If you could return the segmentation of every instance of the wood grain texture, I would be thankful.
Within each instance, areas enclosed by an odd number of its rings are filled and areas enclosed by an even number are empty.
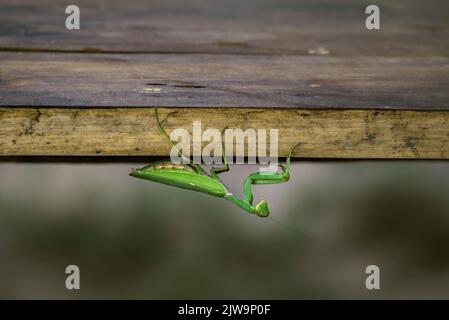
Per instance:
[[[381,31],[368,31],[364,26],[365,8],[372,1],[358,0],[210,0],[98,1],[79,0],[76,4],[81,8],[81,30],[70,31],[65,28],[65,7],[69,4],[56,0],[5,0],[0,3],[0,157],[29,156],[167,156],[170,148],[155,127],[153,108],[159,107],[169,129],[181,127],[190,128],[193,120],[201,119],[205,127],[278,128],[280,136],[280,152],[283,156],[294,143],[302,142],[295,156],[304,158],[449,159],[449,2],[445,0],[375,1],[381,7]]]
[[[250,1],[228,0],[136,0],[132,1],[112,0],[76,0],[81,12],[81,30],[71,31],[65,28],[65,7],[71,3],[55,0],[1,0],[0,5],[0,50],[37,50],[90,52],[94,51],[113,52],[173,52],[261,54],[306,54],[320,46],[326,48],[330,55],[349,57],[354,56],[391,56],[402,57],[449,56],[449,2],[445,0],[376,0],[375,4],[381,8],[381,31],[369,31],[364,27],[365,9],[373,1],[363,0],[258,0]]]
[[[231,108],[211,109],[207,108],[159,108],[160,117],[169,132],[175,128],[185,128],[191,132],[193,120],[201,120],[203,130],[210,128],[222,128],[226,125],[232,128],[279,129],[279,151],[281,156],[285,156],[290,147],[296,143],[302,143],[293,156],[304,158],[345,158],[420,159],[449,159],[449,112],[440,111],[354,110],[257,109]],[[0,108],[0,156],[164,156],[169,155],[170,145],[157,129],[153,108],[98,108],[94,109],[78,108]]]
[[[238,107],[271,108],[372,109],[449,110],[449,58],[440,57],[426,58],[379,58],[369,57],[345,58],[329,57],[244,55],[160,54],[127,55],[123,54],[66,54],[1,52],[0,57],[0,106],[112,107]]]

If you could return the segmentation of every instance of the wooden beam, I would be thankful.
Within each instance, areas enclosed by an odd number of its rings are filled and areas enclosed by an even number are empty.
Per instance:
[[[222,128],[226,125],[232,128],[279,129],[279,155],[285,156],[289,148],[298,141],[302,144],[295,153],[295,157],[308,158],[340,158],[425,159],[449,159],[449,111],[371,110],[332,110],[245,108],[159,108],[160,117],[168,131],[177,128],[185,128],[191,131],[193,120],[201,120],[203,130],[210,128]],[[170,149],[169,144],[157,129],[153,108],[53,108],[0,108],[0,156],[168,156]]]
[[[409,0],[406,4],[385,0],[376,1],[381,9],[381,30],[371,31],[364,28],[365,7],[372,2],[356,0],[339,1],[319,0],[269,0],[250,4],[243,1],[212,0],[207,2],[195,0],[153,1],[135,0],[131,6],[117,0],[105,3],[80,0],[76,3],[81,9],[81,30],[69,31],[64,27],[65,5],[55,0],[31,1],[5,1],[0,4],[0,142],[0,157],[31,156],[136,156],[168,156],[169,147],[155,127],[153,108],[160,107],[169,129],[180,127],[190,128],[194,119],[201,119],[205,127],[279,128],[281,156],[296,142],[303,143],[294,156],[310,158],[329,158],[448,159],[449,67],[449,2],[437,0]]]

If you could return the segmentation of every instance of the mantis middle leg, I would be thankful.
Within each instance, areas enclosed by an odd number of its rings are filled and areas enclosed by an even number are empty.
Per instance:
[[[229,166],[226,159],[225,150],[225,146],[224,148],[225,143],[223,138],[225,130],[228,128],[226,127],[222,130],[221,134],[222,138],[222,158],[224,165],[225,166],[219,167],[214,167],[210,169],[210,175],[213,179],[220,180],[220,178],[218,177],[218,173],[219,174],[229,171]]]

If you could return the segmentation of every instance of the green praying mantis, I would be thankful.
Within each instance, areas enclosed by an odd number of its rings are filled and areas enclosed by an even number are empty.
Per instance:
[[[268,205],[266,200],[262,200],[253,206],[253,200],[252,185],[260,185],[286,183],[290,177],[290,159],[293,152],[299,144],[297,144],[290,150],[285,164],[279,165],[281,172],[254,172],[247,176],[244,182],[244,198],[240,199],[232,194],[220,179],[219,174],[229,171],[229,165],[227,163],[223,145],[222,146],[223,151],[222,156],[224,165],[221,167],[212,167],[208,173],[201,165],[189,163],[175,164],[169,161],[161,161],[150,164],[139,169],[133,169],[130,176],[152,181],[185,189],[196,191],[225,199],[233,203],[251,214],[254,214],[260,217],[269,217],[269,212]],[[170,137],[163,128],[159,119],[157,108],[155,108],[155,113],[157,125],[161,133],[168,139],[170,144],[175,148],[176,147]],[[179,155],[183,158],[184,162],[189,162],[190,160],[182,156],[181,152],[178,150]]]

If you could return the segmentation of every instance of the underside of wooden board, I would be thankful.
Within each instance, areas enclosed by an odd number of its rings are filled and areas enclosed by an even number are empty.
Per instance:
[[[225,127],[245,129],[279,129],[279,154],[284,157],[295,143],[301,143],[294,153],[294,157],[309,158],[333,158],[438,159],[449,159],[449,112],[432,111],[362,110],[314,110],[292,109],[198,108],[159,108],[160,119],[168,132],[176,128],[184,128],[192,133],[193,120],[201,120],[203,133],[208,128],[221,129]],[[156,127],[154,108],[0,108],[0,156],[165,156],[169,154],[171,147],[167,140]]]
[[[287,54],[312,54],[317,47],[324,47],[329,55],[349,57],[354,56],[396,56],[401,57],[434,56],[449,56],[449,2],[445,0],[378,0],[374,1],[362,0],[257,0],[252,1],[230,0],[136,0],[132,1],[114,0],[78,0],[72,4],[79,6],[81,14],[81,30],[72,31],[65,28],[65,9],[71,2],[52,0],[1,0],[0,5],[0,50],[25,50],[71,52],[129,52],[190,53]],[[365,8],[371,4],[377,4],[381,10],[381,29],[376,32],[365,29]]]
[[[153,54],[129,55],[121,54],[74,54],[1,52],[0,57],[0,106],[110,107],[236,107],[269,108],[374,109],[449,110],[449,58],[440,57],[426,58],[347,58],[329,57],[252,55]]]

